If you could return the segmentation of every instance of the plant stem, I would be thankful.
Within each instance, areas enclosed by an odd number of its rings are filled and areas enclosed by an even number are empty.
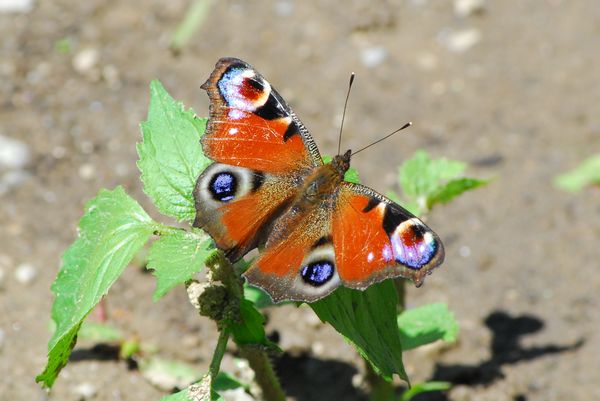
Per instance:
[[[213,354],[211,362],[209,366],[209,372],[212,380],[214,380],[220,371],[220,367],[222,359],[225,353],[230,334],[230,330],[226,327],[223,327],[220,331],[218,341]]]
[[[175,33],[172,35],[170,47],[173,52],[177,54],[189,40],[201,25],[208,15],[211,6],[214,0],[196,0],[187,10],[183,20],[177,28]]]
[[[366,379],[369,384],[370,390],[369,401],[389,401],[395,399],[395,392],[393,382],[389,382],[375,372],[370,363],[364,359],[366,371]]]
[[[262,391],[262,399],[266,401],[285,401],[285,396],[274,370],[271,362],[268,356],[264,350],[260,348],[252,346],[242,346],[240,350],[243,357],[248,360],[250,366],[255,373],[255,379]]]
[[[396,290],[398,298],[397,303],[397,312],[398,314],[402,313],[405,309],[406,305],[406,280],[399,278],[397,278],[393,280]]]

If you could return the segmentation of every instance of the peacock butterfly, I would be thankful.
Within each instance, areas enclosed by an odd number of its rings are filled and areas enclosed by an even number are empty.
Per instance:
[[[366,186],[344,181],[344,174],[349,168],[351,151],[335,156],[330,163],[324,164],[313,138],[298,118],[278,93],[255,69],[245,62],[234,58],[221,58],[210,77],[201,87],[207,91],[210,101],[210,114],[206,131],[201,140],[204,152],[214,162],[199,176],[194,191],[196,214],[194,225],[207,231],[231,261],[237,261],[252,249],[259,247],[259,256],[244,274],[249,283],[262,288],[277,302],[282,300],[315,301],[327,295],[340,285],[356,289],[364,289],[374,283],[393,277],[405,277],[421,285],[426,275],[443,262],[444,250],[439,237],[419,219],[397,204]]]

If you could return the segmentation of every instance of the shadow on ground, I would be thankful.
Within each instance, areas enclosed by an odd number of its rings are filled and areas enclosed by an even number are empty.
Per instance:
[[[307,354],[303,354],[299,356],[292,356],[286,353],[276,360],[276,369],[280,377],[284,390],[288,396],[293,397],[299,401],[328,401],[332,400],[361,401],[367,400],[367,395],[352,385],[352,378],[359,372],[354,366],[335,360],[323,360],[314,358]]]
[[[492,331],[491,358],[476,365],[456,365],[437,364],[430,381],[446,381],[454,385],[487,386],[505,377],[502,371],[503,366],[531,360],[548,355],[577,350],[584,344],[583,338],[571,345],[557,345],[553,344],[523,348],[520,343],[522,337],[541,331],[544,326],[543,321],[535,316],[525,315],[513,317],[503,311],[494,311],[483,322]],[[296,356],[285,353],[274,362],[286,394],[300,401],[316,401],[338,399],[349,401],[363,401],[368,398],[366,394],[352,385],[352,378],[359,372],[354,366],[335,360],[324,360],[315,358],[306,353]],[[119,346],[98,344],[90,348],[75,350],[69,359],[73,362],[87,360],[115,361],[119,359]],[[446,394],[438,392],[422,394],[414,397],[414,401],[445,401],[449,400]],[[519,395],[514,401],[527,401],[526,395]],[[137,368],[133,362],[129,361],[127,366],[131,369]]]
[[[542,346],[522,347],[520,341],[522,337],[538,332],[543,329],[544,325],[543,321],[535,316],[525,315],[513,317],[503,311],[494,311],[484,321],[485,325],[492,331],[491,358],[476,365],[465,365],[457,364],[453,365],[437,364],[431,380],[438,381],[446,381],[452,383],[452,385],[487,386],[500,379],[504,378],[502,367],[520,362],[529,361],[540,357],[579,349],[584,343],[583,338],[570,345],[560,345],[550,344]],[[438,393],[436,394],[424,394],[413,399],[416,401],[445,401],[450,399],[444,394]],[[525,395],[519,395],[514,401],[523,401],[527,399]]]

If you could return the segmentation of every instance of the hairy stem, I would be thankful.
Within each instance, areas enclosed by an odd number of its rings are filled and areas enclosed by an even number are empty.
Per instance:
[[[248,360],[250,366],[255,373],[255,379],[262,391],[262,399],[266,401],[285,401],[285,396],[267,353],[263,349],[252,346],[242,346],[240,351],[242,356]]]
[[[218,295],[223,293],[219,291],[213,291],[214,299],[199,297],[213,308],[204,308],[200,305],[198,310],[210,312],[204,315],[215,320],[220,332],[219,339],[210,366],[210,375],[214,379],[219,372],[221,361],[226,349],[227,342],[231,333],[229,325],[231,321],[227,317],[228,313],[223,313],[223,309],[239,309],[239,304],[243,296],[243,279],[238,271],[222,252],[219,252],[205,262],[211,273],[211,282],[217,283],[217,287],[226,292],[227,296],[222,298]],[[285,396],[278,378],[276,375],[266,350],[260,345],[249,344],[247,345],[238,345],[241,353],[255,373],[255,380],[261,389],[264,401],[285,401]],[[227,304],[214,309],[225,298]]]

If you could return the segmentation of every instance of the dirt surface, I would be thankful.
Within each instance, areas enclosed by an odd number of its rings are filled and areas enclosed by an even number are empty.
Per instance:
[[[199,88],[220,56],[234,56],[247,60],[261,71],[289,102],[313,134],[323,153],[334,154],[348,73],[357,73],[347,119],[343,146],[357,149],[410,120],[415,127],[358,156],[353,162],[364,182],[382,192],[394,189],[397,166],[417,149],[471,163],[470,175],[496,178],[492,184],[433,211],[428,221],[446,243],[447,262],[419,289],[409,290],[409,307],[436,301],[447,303],[461,324],[460,342],[451,346],[434,345],[405,354],[406,367],[414,382],[431,379],[453,381],[452,391],[420,400],[599,400],[600,336],[598,242],[600,238],[600,192],[591,188],[575,196],[555,190],[551,179],[600,149],[600,51],[600,8],[595,0],[470,1],[483,7],[464,13],[445,2],[429,0],[333,2],[269,1],[256,2],[216,1],[203,24],[177,58],[168,49],[170,37],[185,15],[189,1],[40,1],[26,12],[0,14],[0,152],[11,148],[0,167],[0,400],[80,400],[85,393],[92,400],[158,400],[164,393],[146,382],[138,371],[115,359],[102,360],[89,343],[77,344],[77,358],[65,368],[49,396],[33,382],[45,363],[51,295],[49,288],[57,272],[61,253],[75,237],[84,203],[101,189],[121,185],[157,217],[138,180],[135,145],[140,137],[138,125],[146,116],[150,79],[159,78],[172,95],[205,116],[208,109],[207,96]],[[278,333],[281,347],[291,352],[280,359],[279,369],[291,400],[366,400],[360,384],[363,367],[353,350],[331,329],[320,324],[309,309],[287,306],[270,311],[269,331]],[[109,322],[157,346],[162,356],[188,361],[205,370],[216,338],[212,322],[197,317],[181,288],[153,304],[154,278],[135,265],[117,283],[108,297]]]

